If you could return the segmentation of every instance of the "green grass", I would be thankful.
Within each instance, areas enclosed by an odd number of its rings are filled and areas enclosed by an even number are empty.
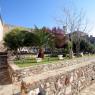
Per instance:
[[[41,61],[43,62],[39,62],[37,63],[35,58],[26,58],[18,60],[15,60],[14,63],[20,67],[26,67],[35,65],[44,64],[53,63],[51,62],[59,61],[58,58],[59,57],[46,57]]]
[[[27,67],[35,65],[44,64],[45,64],[57,63],[57,61],[61,61],[57,58],[59,57],[46,57],[41,61],[43,62],[38,62],[37,64],[36,59],[31,57],[32,58],[29,57],[27,58],[26,58],[18,60],[14,60],[14,63],[20,67]],[[89,55],[91,56],[86,55],[84,56],[83,57],[83,58],[95,56],[95,55]],[[74,60],[72,59],[71,59],[64,57],[63,61],[64,60],[65,61],[69,59],[70,60]],[[73,59],[78,59],[82,57],[77,57]]]

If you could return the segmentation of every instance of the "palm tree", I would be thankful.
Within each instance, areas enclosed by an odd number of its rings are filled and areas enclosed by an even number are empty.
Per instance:
[[[37,28],[39,27],[35,27],[35,29],[33,31],[34,33],[37,37],[38,38],[34,40],[37,40],[35,41],[36,45],[39,49],[38,56],[38,58],[44,58],[44,54],[45,48],[50,47],[54,44],[51,33],[50,33],[48,29],[44,27],[40,29]]]

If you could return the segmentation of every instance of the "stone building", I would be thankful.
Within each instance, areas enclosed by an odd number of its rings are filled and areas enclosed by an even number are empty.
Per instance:
[[[5,48],[3,44],[3,38],[6,33],[12,29],[16,27],[16,26],[11,25],[7,24],[4,23],[2,17],[0,13],[0,52],[6,51],[5,50]]]
[[[88,34],[84,32],[80,31],[74,31],[76,32],[68,33],[67,35],[70,39],[72,35],[72,38],[74,36],[83,37],[84,38],[88,38]]]
[[[12,25],[4,23],[1,15],[0,16],[0,41],[2,41],[5,34],[11,30],[17,27],[19,27],[23,28],[24,27]]]
[[[0,14],[0,41],[4,40],[3,39],[3,22]]]

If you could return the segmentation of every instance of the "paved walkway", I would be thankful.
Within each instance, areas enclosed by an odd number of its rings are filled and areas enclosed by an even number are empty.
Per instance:
[[[6,68],[4,69],[0,69],[0,95],[12,95],[12,87],[10,79],[8,73],[7,69]]]
[[[3,68],[2,70],[0,67],[0,95],[18,95],[13,93],[18,92],[17,90],[19,88],[17,87],[12,84],[11,85],[11,81],[8,73],[7,68]],[[15,89],[16,89],[16,90],[15,91]]]
[[[78,95],[95,95],[95,83],[85,89],[81,91],[82,92]]]
[[[19,92],[20,92],[20,88],[17,86],[13,84],[8,84],[6,85],[0,85],[0,95],[20,95]]]

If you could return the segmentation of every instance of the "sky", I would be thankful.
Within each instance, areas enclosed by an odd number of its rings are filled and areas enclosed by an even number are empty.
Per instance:
[[[79,10],[82,9],[85,11],[86,17],[88,21],[90,29],[89,27],[89,31],[90,30],[89,34],[91,34],[95,36],[95,11],[94,13],[95,9],[95,0],[0,0],[0,6],[1,12],[0,10],[4,23],[5,23],[13,25],[15,25],[27,27],[31,27],[31,28],[35,26],[33,25],[37,25],[38,27],[47,26],[45,27],[50,27],[50,28],[55,26],[59,26],[60,28],[60,23],[59,25],[56,21],[56,18],[58,18],[62,17],[62,11],[65,5],[67,7],[73,6]]]

